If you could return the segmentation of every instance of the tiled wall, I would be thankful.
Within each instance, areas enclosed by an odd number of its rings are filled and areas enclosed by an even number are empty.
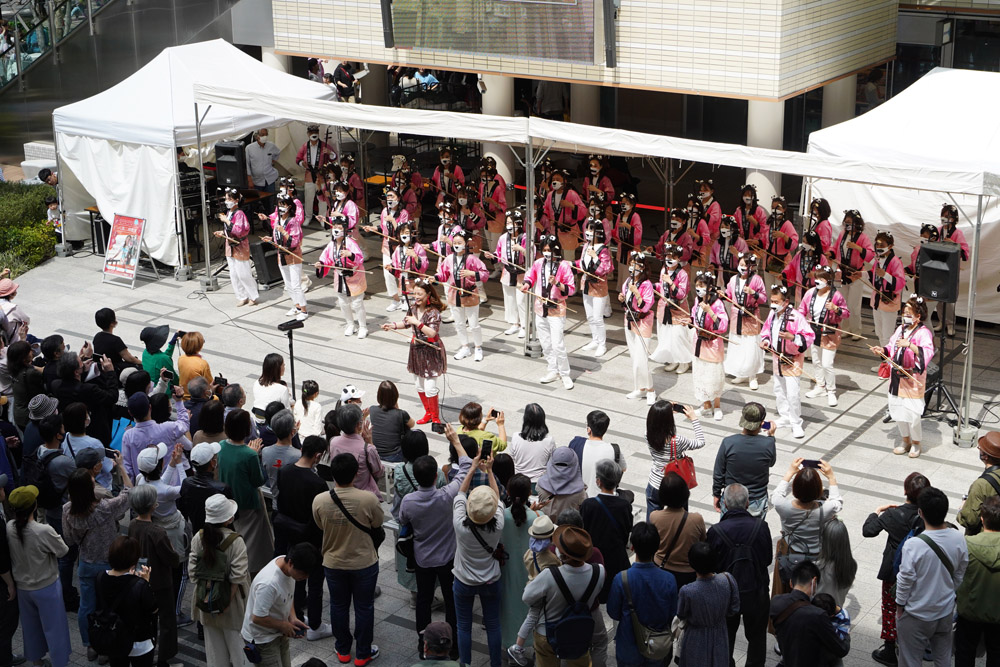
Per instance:
[[[617,25],[618,67],[610,70],[602,65],[554,64],[550,62],[465,54],[384,48],[379,0],[273,0],[275,48],[289,53],[438,67],[664,90],[740,97],[783,98],[895,55],[897,0],[653,0],[622,0]]]
[[[913,7],[943,9],[953,8],[960,9],[987,10],[996,11],[1000,10],[1000,0],[905,0],[901,5],[908,7]]]

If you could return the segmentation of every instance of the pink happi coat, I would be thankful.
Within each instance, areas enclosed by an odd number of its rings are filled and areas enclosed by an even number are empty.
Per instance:
[[[591,276],[581,272],[579,291],[582,294],[595,297],[608,297],[608,286],[607,277],[613,270],[610,251],[606,245],[585,243],[579,260],[575,262],[575,266],[597,277]],[[592,248],[597,255],[596,259],[587,254]]]
[[[439,263],[436,277],[438,281],[444,284],[461,289],[446,289],[449,305],[464,307],[479,306],[479,296],[476,290],[476,281],[486,282],[488,280],[489,272],[484,263],[466,250],[462,256],[453,254]],[[472,278],[464,278],[459,275],[461,270],[469,270],[475,272],[476,276]]]
[[[731,278],[726,287],[726,294],[728,298],[741,306],[746,312],[730,304],[732,328],[732,332],[737,335],[750,336],[758,335],[761,330],[761,322],[752,316],[759,316],[759,308],[764,305],[767,300],[767,291],[763,279],[754,272],[744,286],[754,290],[752,294],[745,294],[739,286],[740,276],[736,275]]]
[[[831,288],[826,301],[818,293],[818,289],[814,287],[808,290],[804,295],[798,307],[798,311],[808,322],[813,329],[814,336],[818,338],[819,345],[824,349],[837,350],[841,341],[841,332],[831,327],[840,327],[841,323],[851,315],[845,297],[838,291]],[[818,301],[823,303],[823,311],[817,320],[814,316],[814,306]],[[831,310],[827,305],[832,304],[835,308]],[[814,345],[818,341],[814,340]]]
[[[536,296],[542,296],[549,300],[536,299],[534,305],[535,315],[550,317],[566,317],[566,299],[575,293],[575,283],[570,262],[565,260],[559,261],[554,274],[552,272],[553,261],[540,258],[535,261],[529,269],[524,278],[524,282]],[[557,288],[553,284],[557,282],[561,285]]]
[[[804,363],[804,354],[813,344],[815,335],[806,318],[790,305],[779,314],[772,310],[765,321],[761,333],[761,339],[769,345],[772,351],[772,370],[775,375],[798,377],[802,374]],[[781,332],[790,333],[794,336],[792,340],[785,340],[778,337]],[[778,353],[784,356],[779,357]]]
[[[885,350],[886,355],[912,376],[912,380],[905,375],[895,366],[890,363],[890,374],[889,393],[900,398],[913,399],[923,399],[926,388],[926,376],[927,368],[935,352],[933,332],[926,326],[921,324],[914,331],[907,327],[904,336],[904,325],[899,326],[892,336]],[[911,346],[904,349],[896,345],[902,339],[907,339],[918,347],[915,351]]]
[[[729,318],[721,298],[716,296],[709,304],[716,317],[714,321],[701,307],[702,300],[696,296],[691,312],[694,325],[698,327],[695,332],[694,356],[703,361],[714,363],[723,363],[725,350],[723,335],[728,331]]]
[[[624,325],[630,328],[632,332],[644,338],[651,338],[653,329],[654,317],[654,289],[652,284],[649,280],[645,280],[637,287],[638,296],[632,294],[630,287],[633,283],[631,275],[624,283],[620,293],[625,299],[624,304]]]
[[[319,261],[322,266],[317,272],[320,277],[326,277],[332,269],[334,282],[338,294],[356,296],[365,292],[367,287],[366,275],[363,271],[364,267],[364,254],[357,242],[351,238],[343,238],[337,241],[331,240],[320,256]],[[341,252],[345,248],[350,254],[346,257],[341,257]]]

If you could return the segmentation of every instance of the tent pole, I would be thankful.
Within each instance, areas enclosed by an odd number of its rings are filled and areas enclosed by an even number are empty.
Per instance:
[[[525,236],[526,240],[525,246],[525,268],[529,269],[534,261],[534,243],[535,235],[534,202],[535,191],[534,172],[535,165],[532,138],[529,133],[526,143],[524,167],[526,172]],[[540,346],[535,335],[534,300],[533,292],[527,292],[525,302],[525,325],[526,335],[524,339],[523,350],[524,356],[537,357],[541,354]]]
[[[970,419],[971,405],[971,393],[975,320],[974,312],[976,299],[976,281],[980,251],[980,241],[983,216],[983,195],[979,194],[977,204],[977,216],[974,237],[974,247],[971,259],[966,331],[965,356],[965,363],[962,384],[962,413],[959,417],[960,421],[955,433],[954,444],[966,447],[972,447],[975,443],[975,439],[978,433],[978,428],[971,425]]]
[[[187,237],[186,222],[180,188],[179,161],[175,160],[175,224],[179,224],[180,229],[177,233],[178,239],[180,243],[179,252],[179,262],[175,272],[175,279],[179,281],[191,280],[193,276],[193,270],[189,263],[188,241]]]
[[[198,103],[195,102],[194,107],[196,126],[196,143],[197,147],[200,178],[201,205],[203,228],[203,248],[205,263],[205,274],[200,280],[201,287],[205,292],[218,290],[218,282],[211,270],[210,249],[210,234],[208,224],[208,204],[205,181],[203,150],[201,136],[202,117],[199,113]],[[210,104],[204,115],[212,108]]]

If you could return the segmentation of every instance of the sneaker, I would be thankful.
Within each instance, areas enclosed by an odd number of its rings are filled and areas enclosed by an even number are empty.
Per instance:
[[[598,346],[598,342],[592,340],[591,342],[581,348],[582,351],[590,351],[595,350]]]
[[[355,667],[363,667],[367,665],[379,657],[379,649],[377,645],[373,644],[372,643],[370,656],[366,658],[355,658],[354,663]]]
[[[505,336],[506,335],[511,335],[515,334],[519,332],[520,328],[516,323],[515,325],[513,325],[503,332]]]
[[[827,401],[829,407],[835,407],[838,405],[838,401],[836,393],[837,392],[831,391],[827,393]]]
[[[824,385],[818,385],[804,395],[807,398],[816,398],[822,395],[827,392]]]
[[[380,597],[382,593],[382,588],[378,585],[376,585],[374,591],[373,597],[376,598]],[[377,649],[373,644],[373,651],[377,651]]]
[[[603,357],[606,353],[607,350],[605,345],[599,345],[595,350],[593,354],[594,357],[597,358]]]
[[[351,658],[350,654],[342,654],[336,653],[338,661],[342,664],[346,664],[351,662]]]
[[[298,308],[293,306],[292,308],[285,312],[285,316],[288,317],[292,317],[296,315],[299,311]]]
[[[249,302],[249,299],[244,299],[237,301],[236,307],[241,307],[245,305]]]
[[[574,385],[573,381],[569,375],[562,377],[563,384],[565,389],[569,390],[573,389]]]
[[[306,632],[306,637],[307,641],[317,641],[332,636],[332,628],[330,624],[325,623],[320,625],[320,627],[314,630],[310,628]]]
[[[10,663],[8,664],[12,667],[22,664],[26,662],[26,657],[22,654],[18,654],[14,653],[16,654],[12,654]]]
[[[522,326],[518,331],[518,338],[520,339],[524,339],[526,335],[525,329]]]
[[[303,276],[301,283],[301,287],[303,292],[307,292],[312,287],[313,283],[308,276]],[[322,229],[322,222],[321,227]]]
[[[638,398],[645,393],[643,390],[637,389],[626,394],[626,398],[630,400]]]
[[[538,381],[543,384],[547,384],[555,381],[559,377],[558,373],[554,371],[550,371]]]
[[[96,650],[89,646],[86,647],[86,651],[87,661],[93,662],[97,660],[98,654]]]
[[[684,363],[682,364],[678,364],[676,371],[678,375],[686,373],[690,370],[691,364],[689,363]]]
[[[932,327],[933,331],[937,332],[941,331],[942,327],[942,322],[938,320],[933,323]]]
[[[474,362],[481,362],[483,359],[483,350],[480,346],[474,349]]]
[[[655,404],[656,400],[656,395],[655,391],[648,391],[646,395],[647,405],[651,406]]]
[[[441,315],[441,323],[452,323],[455,321],[450,309]]]
[[[349,325],[344,328],[344,335],[349,337],[350,336],[354,335],[355,331],[353,325]]]
[[[786,428],[792,425],[788,417],[780,417],[776,422],[776,428]]]
[[[295,320],[300,321],[304,321],[309,317],[309,313],[304,311],[300,311],[295,315]]]
[[[368,336],[368,331],[366,327],[362,327],[358,329],[358,333],[357,336],[360,341],[360,339],[364,339]]]
[[[723,420],[723,412],[720,408],[716,408],[715,410],[714,408],[713,416],[714,420],[719,421]]]
[[[176,624],[178,628],[186,627],[186,626],[190,625],[195,622],[191,617],[184,613],[176,614]]]
[[[456,360],[461,360],[468,357],[472,355],[471,351],[467,346],[463,346],[456,352],[453,358]]]
[[[860,341],[862,337],[858,334],[851,334],[851,337],[852,341]]]
[[[742,384],[747,381],[747,379],[742,377],[735,377],[731,380],[731,384],[738,385]]]
[[[886,643],[872,652],[872,658],[879,663],[890,667],[894,667],[898,664],[895,649],[895,644]]]
[[[678,363],[670,363],[663,366],[663,370],[666,372],[672,372],[676,370],[678,366]]]
[[[525,667],[528,663],[528,658],[524,649],[524,648],[516,644],[514,644],[507,649],[507,652],[512,662],[513,662],[520,667]]]
[[[410,609],[416,609],[417,601],[417,595],[416,591],[411,591],[409,605]]]
[[[750,390],[756,391],[759,387],[758,382],[756,376],[750,378],[748,385]]]
[[[796,439],[802,439],[805,435],[804,431],[801,426],[792,426],[792,437]]]
[[[387,307],[385,308],[386,312],[393,312],[399,309],[399,303],[395,301],[391,301]]]

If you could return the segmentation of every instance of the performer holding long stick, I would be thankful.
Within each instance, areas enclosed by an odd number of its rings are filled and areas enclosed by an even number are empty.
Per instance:
[[[455,325],[461,346],[454,356],[455,360],[461,360],[473,354],[469,347],[469,333],[471,333],[474,346],[474,360],[478,362],[483,360],[482,337],[482,330],[479,320],[480,297],[476,289],[476,283],[488,280],[489,272],[481,260],[468,252],[468,240],[471,234],[464,230],[457,230],[452,235],[452,255],[441,262],[435,279],[453,288],[447,291],[449,303],[455,315]]]
[[[399,290],[405,301],[407,295],[412,293],[413,277],[428,272],[429,263],[424,246],[417,241],[412,223],[408,222],[397,226],[398,244],[392,253],[390,270],[398,280]],[[409,310],[409,306],[404,304],[406,309]]]
[[[665,364],[664,371],[682,374],[690,370],[693,357],[690,333],[687,326],[691,321],[689,312],[683,309],[681,305],[687,298],[689,290],[689,275],[681,266],[681,258],[684,251],[682,247],[672,244],[665,244],[663,248],[665,261],[660,273],[659,290],[661,294],[657,307],[656,322],[658,345],[651,355],[651,359],[655,362]]]
[[[238,206],[243,197],[235,188],[226,188],[224,201],[227,212],[219,212],[218,217],[224,226],[224,230],[214,232],[215,237],[226,238],[225,254],[229,270],[230,278],[237,301],[237,306],[249,305],[257,305],[259,294],[256,282],[253,278],[250,259],[249,240],[250,227],[245,214]]]
[[[285,287],[293,301],[293,307],[284,314],[288,317],[294,316],[296,320],[303,321],[308,317],[307,304],[302,283],[302,256],[296,252],[301,248],[303,219],[301,210],[296,207],[293,214],[294,203],[290,195],[278,196],[278,208],[269,218],[272,230],[272,237],[260,237],[265,241],[270,241],[279,249],[278,260],[279,268]],[[258,214],[266,219],[265,214]]]
[[[544,300],[536,299],[534,306],[538,336],[548,367],[547,374],[539,381],[545,385],[561,377],[565,388],[572,389],[574,384],[570,376],[570,368],[564,340],[566,309],[565,300],[576,292],[570,263],[562,259],[562,248],[557,235],[544,235],[541,242],[541,258],[537,259],[525,275],[521,290],[533,293]]]
[[[836,373],[834,367],[834,362],[841,339],[841,330],[834,326],[848,317],[850,313],[845,297],[834,286],[834,270],[826,265],[815,270],[815,287],[805,293],[797,309],[808,321],[814,332],[814,341],[810,348],[810,353],[816,380],[814,388],[804,395],[808,398],[816,398],[826,393],[829,407],[835,407],[838,402],[836,390]]]
[[[500,280],[504,301],[504,320],[510,327],[504,331],[504,335],[518,334],[518,338],[524,338],[525,295],[516,288],[526,270],[524,263],[526,259],[526,240],[523,231],[523,213],[519,210],[511,210],[506,212],[505,232],[499,236],[493,253],[487,253],[501,269]]]
[[[654,289],[648,277],[647,268],[647,254],[643,252],[632,252],[629,261],[629,276],[625,281],[617,298],[624,306],[624,320],[626,340],[632,362],[633,372],[633,390],[625,396],[629,399],[638,398],[645,394],[649,406],[657,402],[652,375],[649,366],[649,341],[652,335],[654,315]],[[594,226],[600,229],[599,223]],[[610,260],[607,265],[610,271]],[[596,315],[602,316],[599,310]]]
[[[386,188],[384,192],[386,204],[380,215],[379,229],[372,225],[362,227],[369,232],[375,232],[382,236],[382,266],[391,265],[391,255],[396,243],[396,227],[409,221],[409,215],[406,210],[400,208],[400,195],[398,191],[392,188]],[[403,308],[398,299],[398,286],[390,270],[383,269],[387,294],[392,300],[385,310],[391,312]]]
[[[692,322],[699,330],[695,332],[693,362],[693,382],[695,399],[701,404],[700,412],[702,416],[707,416],[711,411],[716,421],[722,420],[721,399],[725,381],[725,372],[723,366],[725,350],[722,335],[726,333],[729,325],[729,318],[724,305],[719,297],[714,270],[698,271],[695,275],[695,286],[696,296],[691,312]]]
[[[834,259],[839,269],[839,279],[846,294],[847,305],[851,315],[846,320],[843,328],[851,332],[853,340],[859,340],[861,331],[861,309],[863,292],[862,273],[863,265],[875,259],[875,253],[870,239],[864,231],[865,222],[859,211],[853,209],[844,211],[843,221],[844,229],[839,236],[834,247]]]
[[[760,335],[762,323],[758,316],[759,308],[767,301],[767,291],[763,280],[757,272],[757,256],[748,250],[738,253],[737,273],[728,281],[724,298],[733,305],[731,310],[728,348],[723,366],[726,373],[734,376],[733,385],[748,382],[750,390],[758,390],[757,376],[764,371],[764,354],[760,347]]]
[[[800,395],[800,377],[803,372],[805,351],[813,344],[815,334],[804,317],[792,307],[789,296],[789,288],[775,284],[770,290],[771,312],[763,325],[761,347],[772,352],[772,364],[775,394],[779,416],[778,427],[791,427],[793,438],[800,439],[805,435],[802,425]]]
[[[883,347],[887,346],[895,328],[896,320],[900,307],[901,296],[905,283],[905,279],[902,262],[893,252],[894,238],[890,231],[882,231],[877,234],[875,240],[876,259],[868,273],[873,291],[870,298],[877,339]],[[878,365],[871,370],[880,371]]]
[[[331,223],[331,240],[322,253],[318,261],[314,264],[318,277],[326,277],[332,267],[338,302],[345,322],[344,336],[354,335],[356,324],[358,339],[364,339],[368,334],[364,301],[365,292],[367,287],[366,276],[362,270],[364,265],[364,254],[359,244],[354,239],[347,236],[347,220],[337,217]]]
[[[579,290],[582,295],[585,313],[592,338],[591,342],[583,347],[582,351],[593,351],[595,357],[602,357],[606,352],[606,329],[604,319],[604,314],[609,296],[608,282],[607,277],[613,270],[610,250],[605,243],[605,229],[600,219],[591,217],[586,222],[585,240],[580,259],[573,265],[582,273]]]

